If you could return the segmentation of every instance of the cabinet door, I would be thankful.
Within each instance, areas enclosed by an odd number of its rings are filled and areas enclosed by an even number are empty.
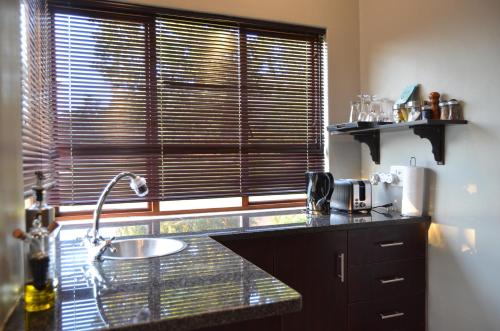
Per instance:
[[[300,312],[282,316],[283,331],[342,331],[347,329],[347,287],[346,283],[347,275],[345,276],[347,260],[347,233],[341,231],[329,232],[294,236],[277,239],[276,246],[275,271],[276,277],[297,291],[302,295],[303,307]]]
[[[268,273],[274,276],[274,245],[275,239],[273,238],[240,239],[226,240],[223,238],[216,238],[219,242],[240,256],[244,258]]]
[[[197,329],[199,331],[256,331],[254,330],[263,331],[279,331],[281,323],[279,315],[270,317],[242,322],[212,327],[207,328]]]

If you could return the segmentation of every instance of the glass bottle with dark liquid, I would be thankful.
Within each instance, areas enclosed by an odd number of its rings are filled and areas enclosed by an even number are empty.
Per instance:
[[[24,241],[26,242],[25,282],[24,291],[25,310],[29,312],[34,312],[46,310],[52,308],[55,303],[55,296],[54,279],[53,275],[54,269],[52,265],[50,250],[50,239],[48,230],[42,226],[40,220],[36,218],[29,233]]]

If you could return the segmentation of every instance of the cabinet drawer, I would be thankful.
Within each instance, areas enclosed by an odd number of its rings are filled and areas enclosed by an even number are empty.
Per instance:
[[[426,279],[425,272],[425,259],[416,259],[407,261],[389,262],[365,265],[355,266],[350,267],[348,272],[349,282],[349,303],[378,299],[389,299],[404,295],[413,295],[424,292]]]
[[[348,261],[350,266],[404,259],[408,259],[421,258],[425,257],[427,224],[425,223],[388,226],[378,228],[349,231],[348,244],[349,257]]]
[[[348,320],[349,330],[352,331],[425,331],[425,294],[415,296],[401,297],[395,299],[374,301],[367,303],[361,303],[353,304],[349,306]]]

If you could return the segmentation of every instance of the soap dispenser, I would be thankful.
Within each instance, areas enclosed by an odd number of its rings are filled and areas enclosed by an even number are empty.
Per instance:
[[[45,190],[43,185],[43,181],[45,177],[42,171],[35,172],[36,178],[36,184],[32,188],[34,201],[33,205],[26,209],[25,214],[26,225],[26,229],[30,229],[32,226],[34,220],[40,215],[42,225],[47,228],[55,219],[55,209],[47,204],[45,200]]]

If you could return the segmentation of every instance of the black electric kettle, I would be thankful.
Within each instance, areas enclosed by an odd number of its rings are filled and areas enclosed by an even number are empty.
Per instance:
[[[330,200],[334,190],[334,179],[332,174],[328,172],[305,172],[306,183],[307,203],[307,212],[313,214],[319,214],[326,215],[330,213]]]

